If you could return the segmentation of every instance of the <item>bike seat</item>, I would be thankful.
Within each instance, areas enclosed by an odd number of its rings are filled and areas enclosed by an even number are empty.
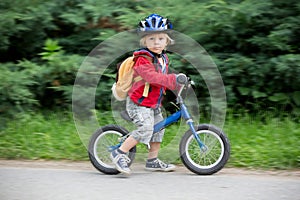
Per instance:
[[[121,111],[120,114],[123,119],[127,121],[132,121],[132,120],[128,114],[129,113],[125,110],[123,111]]]

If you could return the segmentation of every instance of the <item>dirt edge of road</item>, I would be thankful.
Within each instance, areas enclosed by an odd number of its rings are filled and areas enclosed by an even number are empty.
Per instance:
[[[79,170],[96,170],[89,161],[64,161],[42,160],[6,160],[0,159],[0,167],[26,168],[45,168],[58,169]],[[288,170],[262,170],[254,169],[236,168],[232,168],[226,167],[217,174],[230,175],[258,175],[281,176],[287,176],[295,178],[300,178],[300,169]],[[186,173],[190,173],[185,167],[181,165],[177,165],[177,172]],[[143,168],[143,163],[133,163],[132,169],[139,170]]]

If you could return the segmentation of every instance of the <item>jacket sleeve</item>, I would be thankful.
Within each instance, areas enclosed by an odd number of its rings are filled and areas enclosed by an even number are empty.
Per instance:
[[[176,75],[174,74],[163,74],[155,70],[155,66],[150,61],[143,57],[139,57],[136,62],[134,66],[134,69],[137,75],[141,76],[144,80],[144,81],[149,83],[166,87],[171,90],[175,90],[177,88]]]

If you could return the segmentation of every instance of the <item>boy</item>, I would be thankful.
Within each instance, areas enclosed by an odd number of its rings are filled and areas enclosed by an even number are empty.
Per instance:
[[[176,167],[171,164],[166,164],[158,159],[158,154],[164,133],[164,129],[157,133],[153,134],[153,128],[155,123],[160,121],[163,119],[160,107],[166,89],[175,90],[178,86],[178,80],[182,78],[183,75],[186,81],[186,78],[184,74],[167,74],[168,70],[168,58],[165,52],[166,47],[174,41],[166,33],[172,29],[172,25],[169,20],[156,14],[152,14],[139,23],[138,31],[142,37],[140,43],[143,48],[134,52],[134,56],[138,56],[134,66],[134,77],[141,76],[142,80],[135,82],[129,91],[126,103],[126,109],[129,115],[133,120],[134,124],[137,126],[137,130],[132,131],[129,136],[119,148],[111,153],[111,158],[116,167],[116,169],[123,173],[128,174],[131,172],[128,166],[128,161],[129,159],[126,154],[130,149],[139,143],[143,143],[149,146],[149,150],[148,159],[146,163],[145,169],[152,171],[173,171]],[[148,94],[144,94],[144,86],[149,83],[149,87]],[[152,62],[144,56],[150,57],[153,61]]]

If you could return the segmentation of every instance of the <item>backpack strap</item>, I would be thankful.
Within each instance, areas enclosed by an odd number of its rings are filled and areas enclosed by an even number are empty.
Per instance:
[[[136,55],[134,56],[134,60],[135,62],[138,58],[139,57],[144,57],[145,58],[152,63],[153,63],[153,58],[149,56],[145,55]]]

